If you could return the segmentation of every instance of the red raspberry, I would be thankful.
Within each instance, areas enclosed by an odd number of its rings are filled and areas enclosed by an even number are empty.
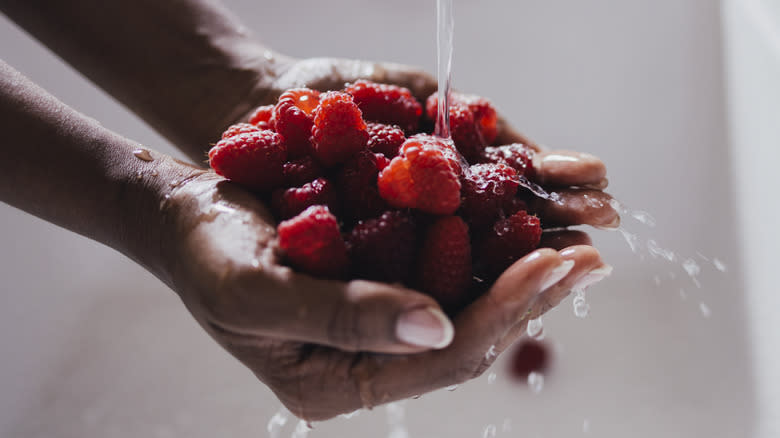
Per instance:
[[[261,191],[268,191],[282,185],[283,176],[282,172],[283,164],[287,157],[287,150],[280,135],[269,130],[250,132],[220,140],[209,152],[210,165],[218,174],[249,188]]]
[[[244,123],[239,123],[230,126],[222,133],[221,139],[226,139],[238,135],[251,132],[258,132],[262,130],[252,124]]]
[[[283,167],[284,183],[286,187],[299,187],[321,176],[325,173],[321,165],[315,161],[312,157],[307,156],[293,161],[285,163]]]
[[[313,113],[319,102],[320,92],[306,88],[298,88],[288,90],[280,96],[278,102],[274,107],[271,123],[275,130],[284,137],[288,147],[290,158],[297,158],[311,154],[310,134],[313,122]]]
[[[389,160],[381,154],[375,154],[366,150],[360,152],[346,163],[341,169],[338,176],[338,180],[340,191],[343,197],[346,216],[353,220],[376,217],[386,210],[390,209],[388,203],[380,196],[377,184],[378,173],[389,164]]]
[[[497,123],[498,119],[496,109],[489,100],[480,96],[457,93],[453,93],[456,99],[460,102],[466,104],[469,109],[472,113],[476,124],[486,144],[492,144],[495,140],[497,136]]]
[[[411,148],[419,148],[434,149],[440,151],[448,161],[451,167],[459,176],[463,174],[463,169],[468,166],[463,157],[458,151],[452,140],[443,138],[437,136],[425,134],[418,134],[408,138],[402,145],[398,152],[403,155],[406,149]]]
[[[407,133],[412,133],[417,130],[419,119],[422,114],[422,107],[407,88],[392,85],[375,83],[367,80],[359,80],[346,87],[345,91],[353,96],[355,102],[361,110],[365,120],[382,123],[398,125]]]
[[[280,249],[284,251],[289,262],[295,267],[309,274],[322,277],[335,278],[342,278],[348,269],[348,261],[346,245],[341,235],[336,217],[324,206],[316,205],[310,207],[294,218],[281,222],[277,227]]]
[[[522,199],[515,197],[503,203],[502,207],[504,215],[507,217],[515,214],[520,211],[528,211],[529,208],[526,202]]]
[[[538,247],[542,232],[539,219],[535,216],[529,215],[524,211],[520,211],[509,217],[498,221],[492,227],[480,240],[476,247],[479,264],[478,271],[488,279],[494,279],[513,263]]]
[[[495,147],[486,147],[481,161],[484,162],[505,164],[515,169],[520,174],[531,180],[535,177],[535,171],[532,163],[533,153],[531,149],[524,145],[518,143]]]
[[[314,125],[311,131],[311,137],[316,157],[327,166],[332,166],[343,162],[360,151],[366,148],[368,139],[367,127],[363,120],[360,112],[351,95],[339,92],[328,92],[321,96],[319,105],[316,109],[314,115]]]
[[[460,190],[461,186],[457,172],[453,168],[451,162],[445,155],[446,146],[434,147],[420,140],[418,135],[405,142],[402,148],[402,154],[394,158],[386,168],[380,173],[378,183],[380,195],[392,205],[399,208],[416,208],[428,213],[443,215],[448,215],[454,213],[460,205]]]
[[[377,281],[390,282],[409,282],[412,271],[416,247],[416,229],[415,224],[410,214],[402,211],[387,211],[377,218],[359,222],[354,228],[348,238],[348,246],[354,274],[358,277]]]
[[[491,225],[497,219],[504,204],[512,201],[517,193],[519,185],[518,175],[514,169],[504,164],[477,164],[469,168],[462,179],[462,188],[461,211],[463,216],[467,218],[473,227],[481,227]]]
[[[256,126],[261,129],[271,129],[271,120],[273,113],[274,105],[264,105],[266,106],[261,106],[256,109],[249,118],[249,123]]]
[[[449,216],[440,219],[433,223],[427,231],[418,260],[419,271],[418,272],[421,289],[433,297],[447,310],[459,307],[469,298],[467,293],[472,279],[471,250],[468,227],[464,221],[458,216]]]
[[[367,123],[367,129],[369,136],[367,145],[369,149],[375,152],[384,154],[387,158],[392,158],[398,155],[399,149],[406,139],[402,130],[396,126],[388,125],[377,123]]]
[[[550,354],[549,349],[545,343],[531,339],[525,339],[515,347],[511,357],[511,375],[524,383],[527,382],[528,375],[532,372],[538,372],[543,373],[548,369],[550,360]]]
[[[326,179],[322,178],[318,178],[298,188],[279,189],[274,192],[272,198],[272,209],[279,219],[287,219],[295,216],[309,207],[313,205],[327,205],[331,212],[338,212],[338,199],[337,192],[333,184]]]

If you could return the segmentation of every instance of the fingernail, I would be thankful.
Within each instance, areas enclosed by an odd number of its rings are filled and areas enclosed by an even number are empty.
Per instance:
[[[608,224],[606,224],[594,226],[595,228],[605,230],[614,230],[618,228],[621,222],[620,218],[621,217],[617,216],[616,217],[613,221]]]
[[[580,161],[580,158],[575,156],[569,155],[553,154],[549,154],[543,158],[542,162],[546,164],[548,163],[571,162],[575,162]]]
[[[447,346],[451,343],[454,336],[454,328],[446,315],[436,308],[428,307],[410,310],[402,314],[399,318],[396,325],[396,335],[399,340],[412,345],[437,349],[443,348]]]
[[[572,260],[566,260],[557,267],[550,272],[545,280],[540,287],[539,291],[540,293],[546,290],[557,283],[565,277],[571,270],[574,266],[575,262]]]
[[[575,284],[572,288],[574,290],[583,290],[592,285],[602,280],[610,275],[613,269],[611,265],[605,265],[601,267],[593,270],[581,277]]]

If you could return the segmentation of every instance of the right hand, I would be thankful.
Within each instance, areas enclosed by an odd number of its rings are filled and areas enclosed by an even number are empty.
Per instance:
[[[275,250],[275,225],[266,207],[254,195],[210,172],[195,171],[187,181],[173,190],[165,202],[163,254],[165,275],[195,318],[211,336],[269,386],[289,410],[305,420],[319,420],[438,389],[477,377],[494,361],[497,355],[523,333],[529,317],[556,304],[577,281],[604,264],[595,248],[583,244],[560,251],[540,248],[511,266],[486,294],[449,321],[429,296],[398,286],[359,280],[340,282],[316,279],[282,266]],[[575,266],[556,282],[554,270],[570,259]]]

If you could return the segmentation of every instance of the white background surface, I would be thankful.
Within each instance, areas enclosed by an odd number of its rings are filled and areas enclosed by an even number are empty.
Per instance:
[[[772,414],[765,403],[772,391],[764,387],[771,370],[754,365],[753,353],[765,361],[780,332],[750,329],[745,308],[759,309],[760,299],[745,300],[749,293],[767,291],[770,283],[742,282],[741,267],[758,256],[740,257],[735,224],[735,204],[726,114],[723,39],[717,2],[706,0],[490,1],[455,1],[455,87],[489,96],[509,119],[547,145],[590,151],[604,158],[610,170],[611,192],[630,206],[651,211],[659,223],[653,230],[627,218],[626,228],[703,264],[699,290],[678,265],[632,255],[618,233],[595,232],[594,236],[606,259],[616,267],[614,276],[590,293],[591,315],[583,321],[572,316],[570,300],[545,320],[547,337],[558,349],[555,365],[538,397],[506,376],[506,362],[496,363],[497,382],[488,386],[486,376],[451,393],[443,391],[406,404],[407,427],[411,437],[480,437],[487,424],[496,424],[499,436],[548,437],[749,437],[759,424],[768,431]],[[143,270],[112,251],[3,205],[0,209],[0,352],[0,436],[12,437],[265,436],[266,422],[279,406],[268,390],[202,332],[171,292]],[[435,68],[434,1],[265,1],[235,0],[227,2],[260,38],[279,51],[296,56],[338,56],[389,60]],[[161,138],[8,22],[0,18],[1,57],[61,99],[118,132],[161,151],[173,152]],[[383,436],[388,433],[384,408],[351,419],[317,424],[310,436]],[[695,254],[723,259],[729,270],[722,275]],[[745,175],[762,159],[738,156],[738,171]],[[753,253],[770,245],[755,236],[743,252]],[[752,179],[740,178],[740,197],[751,192]],[[701,301],[713,311],[709,319],[700,314]],[[755,330],[764,334],[757,344],[749,341]],[[502,432],[504,420],[511,419],[512,431]],[[751,273],[766,279],[771,268]],[[774,260],[768,252],[762,254],[765,265]],[[585,419],[591,432],[582,432]]]

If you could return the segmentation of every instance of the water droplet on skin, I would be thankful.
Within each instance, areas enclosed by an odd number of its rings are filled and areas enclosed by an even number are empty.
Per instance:
[[[529,386],[534,394],[538,394],[542,391],[544,383],[544,376],[540,373],[536,371],[529,373],[527,381]]]
[[[155,170],[151,172],[151,176],[156,177],[158,176],[158,171]]]
[[[544,330],[542,319],[541,315],[540,317],[528,321],[526,331],[527,335],[532,339],[541,340],[543,336]]]
[[[150,162],[154,160],[149,150],[144,148],[140,148],[133,151],[133,155],[137,158],[147,162]]]
[[[260,261],[257,259],[253,259],[251,262],[251,266],[256,269],[260,267]]]
[[[292,438],[306,438],[311,430],[313,429],[310,423],[309,423],[304,420],[299,420],[291,437]]]
[[[712,261],[713,264],[716,269],[721,272],[725,272],[727,270],[726,266],[722,261],[717,258],[713,258]]]
[[[411,397],[413,400],[417,400],[421,398],[421,395],[417,394],[419,395],[415,395]]]
[[[451,392],[455,391],[458,387],[460,385],[455,384],[453,385],[451,385],[445,388],[447,391]]]
[[[576,291],[576,294],[573,300],[573,306],[575,315],[580,318],[584,318],[588,316],[590,307],[585,298],[583,291]]]
[[[600,208],[604,207],[604,203],[599,200],[595,198],[588,195],[583,195],[583,199],[584,198],[587,205],[593,208]]]
[[[488,424],[483,431],[482,438],[494,438],[496,435],[496,426],[493,424]]]
[[[704,302],[700,302],[699,307],[701,313],[704,318],[709,318],[711,315],[711,310],[708,305],[707,306]]]
[[[356,417],[360,412],[360,410],[356,410],[354,411],[349,413],[343,414],[340,415],[340,417],[348,420],[349,419]]]
[[[496,357],[497,355],[495,345],[491,345],[487,352],[485,354],[485,359],[488,360],[489,360]]]
[[[143,176],[143,175],[141,171],[137,171],[136,173],[136,177],[137,179],[141,179]]]
[[[495,383],[497,376],[498,375],[494,372],[490,372],[487,379],[488,384],[492,384]]]

